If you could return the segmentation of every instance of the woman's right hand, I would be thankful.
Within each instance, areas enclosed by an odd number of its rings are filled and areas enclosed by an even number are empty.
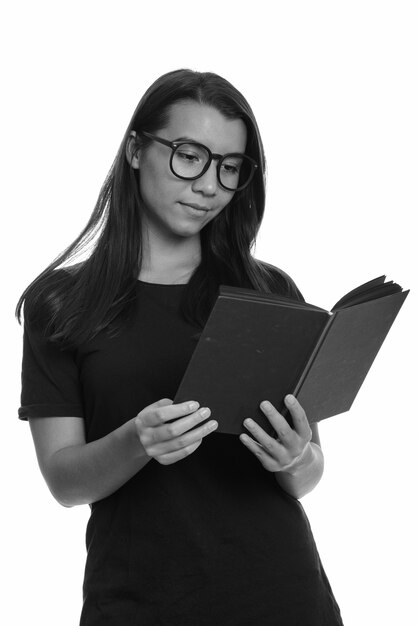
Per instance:
[[[172,464],[188,456],[198,448],[204,437],[218,428],[218,422],[211,420],[198,427],[196,426],[210,416],[210,411],[207,407],[199,408],[198,402],[185,402],[178,404],[173,404],[172,400],[162,399],[148,406],[139,413],[134,420],[137,434],[147,455],[164,465]]]

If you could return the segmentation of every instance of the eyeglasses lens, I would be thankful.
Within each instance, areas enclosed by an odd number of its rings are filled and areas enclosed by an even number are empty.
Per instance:
[[[194,144],[181,144],[174,152],[172,162],[172,167],[175,174],[183,178],[188,178],[192,179],[201,175],[210,157],[209,153],[203,146]],[[220,181],[222,186],[230,190],[235,190],[244,186],[250,180],[252,173],[252,162],[244,156],[227,155],[221,162],[219,171]]]
[[[176,174],[182,177],[189,178],[193,178],[200,175],[203,171],[209,159],[209,153],[203,146],[192,144],[181,144],[175,151],[173,155],[172,166]]]
[[[235,190],[244,186],[249,182],[252,171],[252,166],[250,161],[244,157],[232,156],[232,155],[222,159],[220,167],[220,182],[226,189]]]

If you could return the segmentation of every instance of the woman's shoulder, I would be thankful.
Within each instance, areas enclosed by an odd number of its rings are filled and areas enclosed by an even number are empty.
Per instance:
[[[38,277],[28,288],[25,293],[24,304],[24,312],[25,320],[31,324],[44,326],[49,324],[59,310],[63,307],[66,293],[73,284],[78,270],[78,265],[64,268],[58,268]]]
[[[304,299],[302,294],[293,279],[284,270],[264,261],[256,260],[257,264],[265,275],[269,284],[269,286],[272,292],[291,298],[303,301]]]

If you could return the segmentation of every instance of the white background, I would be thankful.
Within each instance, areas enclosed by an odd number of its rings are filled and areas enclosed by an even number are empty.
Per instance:
[[[164,72],[182,67],[219,73],[238,87],[249,101],[258,119],[268,159],[268,198],[266,214],[255,255],[284,269],[294,278],[308,301],[328,309],[352,287],[383,273],[412,290],[372,368],[351,411],[319,425],[326,464],[325,478],[303,501],[326,569],[347,626],[417,624],[415,597],[417,587],[416,500],[417,418],[416,403],[416,237],[418,141],[417,114],[417,4],[412,1],[278,1],[138,2],[16,0],[3,5],[1,20],[2,96],[1,100],[2,202],[2,400],[2,570],[6,576],[0,619],[9,625],[73,626],[78,623],[84,562],[84,533],[89,507],[63,508],[52,499],[38,469],[28,425],[17,420],[20,389],[21,329],[12,317],[16,301],[27,284],[77,235],[86,222],[136,104],[148,85]]]

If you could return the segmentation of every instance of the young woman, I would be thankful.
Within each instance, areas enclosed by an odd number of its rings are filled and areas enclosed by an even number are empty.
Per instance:
[[[18,304],[18,315],[24,302],[25,318],[21,419],[29,420],[41,471],[54,497],[64,506],[88,504],[92,507],[86,535],[87,553],[81,626],[207,626],[279,626],[334,626],[342,624],[339,610],[323,569],[308,522],[298,499],[316,486],[324,467],[316,426],[310,427],[302,408],[292,396],[285,398],[295,425],[293,430],[266,398],[260,405],[278,435],[270,438],[255,422],[245,421],[250,437],[218,434],[216,421],[207,419],[211,408],[199,406],[195,399],[173,405],[174,395],[221,283],[302,298],[293,281],[280,270],[256,260],[250,252],[263,216],[265,193],[265,159],[256,120],[245,98],[227,81],[215,74],[180,70],[163,75],[146,92],[135,111],[90,220],[78,239],[25,290]],[[90,244],[93,248],[86,261],[74,264],[76,254]]]

